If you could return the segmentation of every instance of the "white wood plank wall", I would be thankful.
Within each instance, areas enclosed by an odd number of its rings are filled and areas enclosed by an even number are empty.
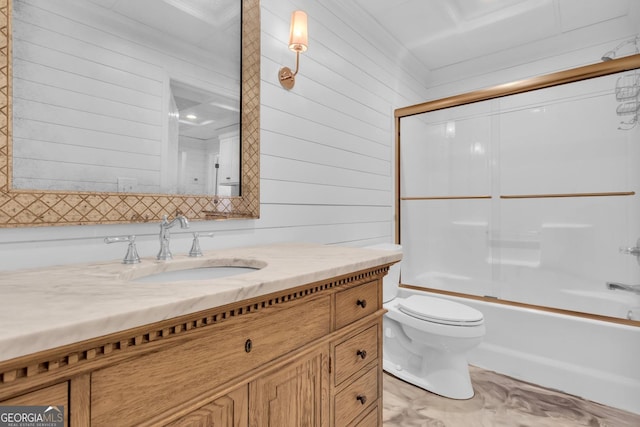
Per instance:
[[[337,2],[319,2],[305,1],[285,2],[272,0],[262,2],[262,85],[261,196],[264,224],[287,236],[302,235],[304,239],[323,243],[357,245],[393,240],[393,108],[417,100],[424,89],[392,60],[393,53],[384,50],[343,16]],[[295,65],[295,55],[286,49],[290,14],[295,9],[306,10],[309,21],[309,49],[300,57],[300,71],[292,91],[283,90],[275,78],[280,67]]]
[[[262,40],[261,95],[261,218],[257,220],[193,222],[189,232],[175,231],[172,235],[172,251],[176,254],[188,252],[191,241],[190,231],[216,231],[213,239],[200,239],[203,250],[286,241],[305,241],[331,244],[359,246],[393,240],[393,191],[394,185],[393,154],[393,108],[424,101],[426,89],[406,66],[399,63],[403,53],[388,37],[367,29],[366,22],[350,21],[343,12],[343,3],[337,0],[316,1],[312,0],[261,0]],[[119,259],[127,249],[123,246],[102,244],[102,238],[107,235],[137,234],[140,256],[154,256],[158,249],[158,224],[132,224],[95,226],[0,229],[0,270],[85,261]],[[305,10],[309,17],[309,50],[301,55],[296,85],[291,91],[284,90],[277,81],[277,71],[282,66],[295,66],[295,55],[287,49],[290,13],[297,9]],[[129,156],[152,155],[153,142],[149,143]],[[96,106],[77,107],[87,114],[96,114]],[[141,104],[129,108],[147,108]]]
[[[134,178],[139,192],[160,192],[161,145],[166,142],[166,106],[168,101],[164,92],[170,78],[196,84],[206,89],[237,87],[239,78],[225,68],[216,68],[216,62],[185,46],[173,46],[162,38],[148,43],[129,28],[112,26],[119,23],[96,12],[89,2],[28,0],[14,1],[13,55],[14,59],[14,187],[103,191],[117,191],[117,177]],[[154,43],[168,44],[175,52],[158,49]]]

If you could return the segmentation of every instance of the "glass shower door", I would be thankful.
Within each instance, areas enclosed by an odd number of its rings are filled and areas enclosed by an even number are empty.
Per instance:
[[[631,126],[628,118],[619,116],[621,102],[616,89],[626,72],[401,118],[400,181],[400,239],[404,249],[403,284],[477,296],[487,296],[525,304],[612,317],[640,320],[640,290],[633,286],[640,285],[640,265],[636,256],[640,249],[640,208],[640,126]]]
[[[488,102],[471,105],[403,118],[401,125],[402,135],[401,166],[401,241],[404,251],[402,282],[418,286],[476,295],[496,295],[495,283],[492,278],[491,254],[488,242],[492,206],[491,189],[492,182],[490,162],[491,106]]]

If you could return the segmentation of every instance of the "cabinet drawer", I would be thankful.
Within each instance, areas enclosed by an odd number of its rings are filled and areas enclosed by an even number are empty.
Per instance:
[[[378,327],[375,325],[350,338],[336,346],[334,351],[335,369],[335,384],[338,385],[372,361],[376,360],[378,356]]]
[[[381,424],[378,419],[378,407],[376,406],[362,419],[358,422],[353,425],[353,427],[379,427]]]
[[[335,413],[335,426],[346,426],[360,414],[377,404],[378,396],[378,368],[377,365],[373,367],[334,397]]]
[[[365,316],[373,313],[378,310],[378,292],[379,290],[378,281],[372,281],[356,287],[336,293],[336,329],[339,329]]]
[[[47,406],[55,406],[56,408],[63,407],[62,415],[52,412],[53,421],[57,421],[59,417],[63,418],[64,426],[68,425],[69,406],[68,401],[68,383],[64,382],[56,385],[45,388],[6,400],[0,402],[0,406],[44,406],[43,413]],[[19,422],[14,425],[21,425]]]
[[[242,315],[213,326],[193,331],[199,335],[194,338],[169,344],[160,351],[144,355],[94,372],[91,381],[91,418],[93,426],[116,425],[125,420],[133,425],[148,420],[171,408],[198,398],[219,386],[276,358],[324,336],[330,332],[330,296],[265,308],[255,313]],[[247,340],[251,340],[250,348],[246,344]]]

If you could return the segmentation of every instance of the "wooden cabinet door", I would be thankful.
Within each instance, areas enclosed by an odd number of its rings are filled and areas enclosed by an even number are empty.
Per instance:
[[[165,427],[247,427],[248,417],[248,393],[247,386],[245,385],[237,389],[192,412],[169,424]]]
[[[287,366],[270,371],[250,384],[249,427],[319,427],[328,425],[328,351],[318,351],[296,361]]]
[[[64,406],[64,426],[68,425],[69,402],[68,391],[68,383],[64,382],[59,384],[42,389],[6,400],[0,402],[0,406],[48,406],[52,405],[57,407]],[[18,426],[20,423],[16,423]]]

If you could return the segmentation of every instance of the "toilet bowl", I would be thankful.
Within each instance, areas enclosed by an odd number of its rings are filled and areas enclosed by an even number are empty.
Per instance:
[[[484,318],[481,312],[468,306],[442,298],[423,295],[414,295],[404,298],[398,296],[401,261],[391,266],[383,284],[383,296],[384,308],[388,310],[383,319],[383,370],[410,383],[442,396],[454,399],[470,399],[474,394],[470,379],[466,353],[480,343],[485,334]],[[401,245],[383,244],[366,247],[374,250],[401,251]]]

